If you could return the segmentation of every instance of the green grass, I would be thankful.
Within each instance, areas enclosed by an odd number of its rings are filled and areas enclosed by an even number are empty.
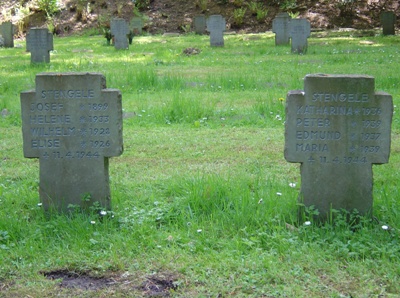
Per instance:
[[[354,37],[346,33],[312,34],[307,55],[292,55],[288,47],[275,47],[273,34],[258,34],[255,39],[245,35],[225,36],[225,48],[210,48],[208,37],[191,35],[177,37],[145,36],[136,38],[128,51],[117,51],[100,36],[80,36],[56,38],[50,64],[30,65],[30,54],[25,52],[24,41],[15,41],[22,48],[0,49],[0,110],[7,109],[8,115],[0,119],[0,297],[69,297],[150,296],[151,291],[142,285],[154,277],[173,281],[175,286],[168,293],[174,297],[347,297],[396,297],[400,295],[400,232],[400,198],[397,169],[400,155],[399,124],[400,76],[397,67],[400,63],[399,37],[368,36]],[[304,225],[297,222],[297,197],[301,183],[299,164],[288,164],[283,157],[284,135],[284,100],[289,90],[303,89],[303,77],[309,73],[360,74],[375,76],[376,89],[393,95],[395,110],[392,126],[392,144],[389,164],[374,166],[374,221],[352,214],[338,214],[332,223]],[[124,110],[124,154],[109,161],[113,211],[104,216],[77,211],[69,216],[53,214],[46,216],[38,204],[39,161],[23,158],[19,93],[35,88],[35,74],[42,72],[101,72],[107,77],[107,87],[121,90]],[[59,270],[99,278],[113,278],[114,284],[96,290],[58,287],[59,280],[48,280],[44,274]],[[200,55],[186,56],[181,53],[188,46],[201,49]],[[353,225],[343,219],[350,216]]]

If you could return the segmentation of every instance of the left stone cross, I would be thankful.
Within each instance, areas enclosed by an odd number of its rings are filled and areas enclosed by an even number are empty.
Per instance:
[[[39,158],[40,170],[40,181],[39,188],[40,198],[45,210],[55,209],[60,212],[68,211],[71,206],[78,206],[84,209],[89,207],[96,203],[103,209],[111,209],[108,167],[109,163],[108,158],[121,155],[123,151],[122,128],[122,103],[120,91],[115,89],[106,89],[106,81],[104,76],[98,73],[41,73],[36,76],[36,90],[21,92],[21,102],[23,145],[24,156],[28,158]]]

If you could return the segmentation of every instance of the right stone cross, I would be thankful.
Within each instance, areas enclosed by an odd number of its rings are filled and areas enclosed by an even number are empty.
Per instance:
[[[26,37],[26,45],[27,51],[31,53],[31,63],[50,63],[50,51],[53,50],[53,35],[45,28],[31,28],[28,33]]]
[[[307,52],[308,46],[308,37],[310,36],[311,32],[311,27],[310,22],[306,19],[291,19],[289,23],[289,35],[291,39],[291,52],[294,53],[300,54],[304,54]]]
[[[223,47],[224,45],[224,32],[226,28],[226,22],[224,18],[220,15],[210,15],[206,22],[206,30],[211,33],[210,34],[210,46],[215,47]]]
[[[128,49],[129,46],[128,41],[128,35],[130,31],[129,27],[127,23],[124,19],[119,18],[111,19],[111,23],[110,27],[111,33],[114,39],[114,45],[115,49]]]
[[[299,200],[306,207],[314,207],[318,210],[320,219],[327,219],[332,209],[345,209],[349,211],[356,209],[364,216],[372,211],[373,199],[372,190],[373,186],[372,169],[372,164],[382,164],[388,162],[390,152],[391,132],[391,123],[393,111],[392,97],[386,93],[374,91],[374,78],[369,76],[347,75],[306,75],[304,82],[304,91],[290,91],[287,96],[285,134],[285,159],[289,162],[301,162],[301,178],[302,182]]]
[[[284,12],[283,13],[276,14],[278,15],[274,18],[272,25],[272,30],[275,34],[275,45],[286,45],[290,43],[289,29],[291,18],[288,13]]]

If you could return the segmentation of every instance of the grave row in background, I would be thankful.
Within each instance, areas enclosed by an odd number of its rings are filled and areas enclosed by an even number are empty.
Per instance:
[[[288,13],[279,13],[273,21],[272,30],[275,34],[275,45],[286,45],[291,44],[291,53],[306,54],[308,46],[308,38],[311,32],[310,22],[306,19],[292,19]],[[133,17],[129,24],[123,19],[117,17],[111,21],[110,28],[110,37],[113,41],[115,49],[128,49],[133,37],[142,33],[143,25],[143,20],[139,17]],[[31,53],[31,62],[35,63],[48,62],[50,61],[49,51],[53,50],[53,39],[51,34],[46,29],[40,28],[31,28],[27,35],[27,51]],[[210,46],[215,47],[220,47],[224,46],[224,32],[226,28],[226,20],[220,15],[212,15],[207,18],[203,15],[199,15],[194,18],[193,24],[196,34],[204,34],[208,31],[210,34]],[[384,11],[380,15],[384,35],[394,35],[396,17],[393,11]],[[0,25],[0,32],[5,47],[14,47],[14,38],[13,40],[14,27],[11,22],[5,22]]]

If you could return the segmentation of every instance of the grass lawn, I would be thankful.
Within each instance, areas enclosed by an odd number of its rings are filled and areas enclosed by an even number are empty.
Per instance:
[[[0,155],[0,297],[152,297],[156,296],[185,297],[400,297],[400,194],[397,187],[400,152],[400,120],[397,106],[400,102],[400,36],[363,36],[358,32],[321,32],[312,34],[307,55],[293,55],[287,46],[275,47],[272,33],[225,36],[224,48],[210,48],[208,36],[187,35],[178,37],[144,36],[135,38],[129,50],[114,50],[101,35],[55,38],[50,64],[31,65],[24,41],[17,41],[14,49],[0,49]],[[388,164],[374,166],[374,219],[351,214],[352,224],[344,220],[346,214],[338,213],[335,220],[321,225],[312,221],[308,226],[297,220],[297,198],[301,184],[300,164],[287,163],[283,156],[286,93],[290,90],[302,90],[304,75],[317,73],[369,75],[375,77],[375,89],[391,94],[395,105],[392,126],[391,156]],[[23,158],[19,93],[35,88],[35,75],[42,72],[98,72],[105,75],[108,88],[118,89],[122,92],[123,110],[124,154],[110,159],[110,180],[113,210],[104,215],[77,211],[69,215],[44,214],[38,201],[39,160]],[[190,47],[201,49],[198,55],[184,55],[183,50]]]

